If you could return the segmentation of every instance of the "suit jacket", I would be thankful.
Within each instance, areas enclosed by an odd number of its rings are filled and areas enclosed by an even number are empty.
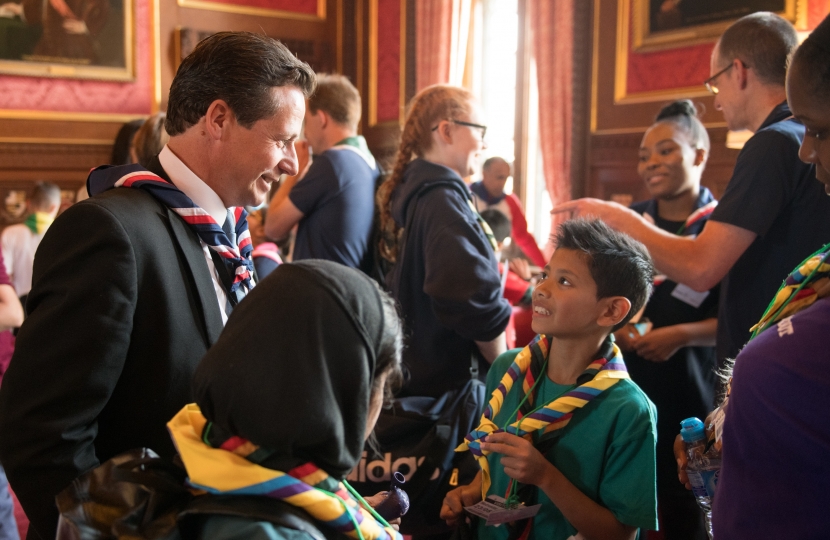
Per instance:
[[[53,497],[80,475],[122,451],[145,446],[168,458],[175,452],[165,424],[191,399],[191,377],[198,363],[222,330],[221,313],[199,238],[179,216],[141,189],[115,188],[71,207],[50,226],[36,254],[32,289],[27,302],[28,317],[19,332],[15,352],[0,392],[0,459],[14,489],[40,538],[54,538],[58,514]],[[149,169],[165,177],[157,160]],[[30,529],[29,538],[38,538]]]

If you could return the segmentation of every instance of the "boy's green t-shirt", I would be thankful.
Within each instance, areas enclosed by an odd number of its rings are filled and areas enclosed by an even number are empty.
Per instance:
[[[595,398],[583,408],[576,411],[560,437],[546,456],[582,493],[611,511],[620,522],[643,529],[657,530],[656,470],[655,455],[656,429],[656,407],[631,379],[624,379]],[[550,540],[565,540],[578,533],[540,488],[537,501],[543,505],[534,519],[532,538]],[[521,349],[515,349],[502,354],[491,367],[487,379],[487,397],[491,395]],[[490,454],[488,458],[492,483],[489,494],[505,497],[510,479],[503,471],[498,454]],[[501,428],[516,418],[507,418],[518,408],[522,386],[517,382],[508,394],[494,422]],[[576,386],[558,385],[545,376],[540,384],[538,404],[550,402]],[[484,526],[484,520],[479,520],[478,539],[503,540],[509,535],[506,527]]]

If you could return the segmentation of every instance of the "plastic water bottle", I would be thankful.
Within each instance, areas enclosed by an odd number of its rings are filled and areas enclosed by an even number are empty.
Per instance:
[[[710,540],[713,538],[712,525],[712,504],[714,499],[720,468],[720,454],[712,447],[707,447],[707,437],[703,422],[699,419],[693,417],[682,421],[680,433],[685,445],[688,462],[686,471],[695,497],[699,506],[703,510],[706,530]]]

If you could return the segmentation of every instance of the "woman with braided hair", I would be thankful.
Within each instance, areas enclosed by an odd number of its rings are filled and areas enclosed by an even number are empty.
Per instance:
[[[403,356],[406,376],[401,394],[436,397],[460,387],[470,378],[471,358],[482,359],[480,372],[505,349],[503,333],[512,310],[502,296],[493,240],[488,228],[473,207],[470,193],[462,178],[470,175],[481,153],[486,147],[480,110],[471,93],[461,88],[436,84],[423,90],[413,98],[404,126],[396,162],[391,176],[378,190],[382,236],[380,254],[394,266],[386,281],[401,307],[408,341]]]

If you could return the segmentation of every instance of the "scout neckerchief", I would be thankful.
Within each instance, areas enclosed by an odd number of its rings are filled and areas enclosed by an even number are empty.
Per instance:
[[[402,540],[402,536],[390,527],[384,527],[352,498],[342,484],[311,463],[298,466],[287,472],[269,469],[255,463],[258,455],[267,452],[241,437],[230,437],[218,449],[207,444],[209,425],[196,403],[185,406],[167,425],[187,471],[189,486],[219,495],[250,495],[265,496],[285,502],[306,511],[310,516],[336,531],[356,539],[369,540]]]
[[[219,255],[233,281],[229,285],[223,282],[229,293],[235,294],[242,284],[249,292],[254,286],[251,277],[253,273],[253,263],[251,259],[253,248],[247,222],[247,212],[241,207],[232,208],[231,212],[235,222],[231,224],[235,230],[238,247],[233,244],[226,233],[210,214],[198,206],[174,184],[147,170],[138,170],[124,175],[114,183],[114,187],[123,187],[143,189],[180,216],[209,248]]]
[[[709,189],[701,186],[699,194],[694,206],[693,211],[675,234],[679,236],[696,236],[700,234],[709,218],[719,203],[714,197]],[[653,225],[658,215],[657,199],[651,199],[643,210],[643,217]],[[660,285],[668,279],[665,275],[659,274],[654,277],[654,288]]]
[[[604,391],[629,376],[618,347],[607,339],[600,350],[600,354],[577,379],[578,386],[549,403],[539,405],[535,403],[538,383],[545,377],[549,347],[549,339],[541,334],[519,353],[495,390],[481,418],[479,426],[468,435],[456,451],[470,450],[478,461],[482,471],[482,498],[486,498],[491,483],[489,465],[486,456],[490,453],[481,449],[480,442],[485,442],[489,434],[504,431],[531,440],[537,434],[537,442],[544,442],[558,436],[571,419],[576,410],[583,407]],[[521,393],[523,397],[519,409],[507,418],[508,423],[515,416],[517,420],[500,429],[494,421],[513,385],[520,377],[522,381]]]
[[[372,170],[377,169],[377,163],[366,142],[364,137],[360,136],[352,136],[342,140],[333,145],[332,149],[341,150],[343,149],[355,152],[363,158]]]
[[[830,295],[830,244],[827,244],[802,262],[784,281],[759,322],[750,329],[752,333],[750,340],[774,324],[810,306],[818,299]]]
[[[30,229],[32,233],[36,235],[44,233],[54,220],[50,213],[44,212],[34,212],[27,217],[24,222],[25,226]]]

